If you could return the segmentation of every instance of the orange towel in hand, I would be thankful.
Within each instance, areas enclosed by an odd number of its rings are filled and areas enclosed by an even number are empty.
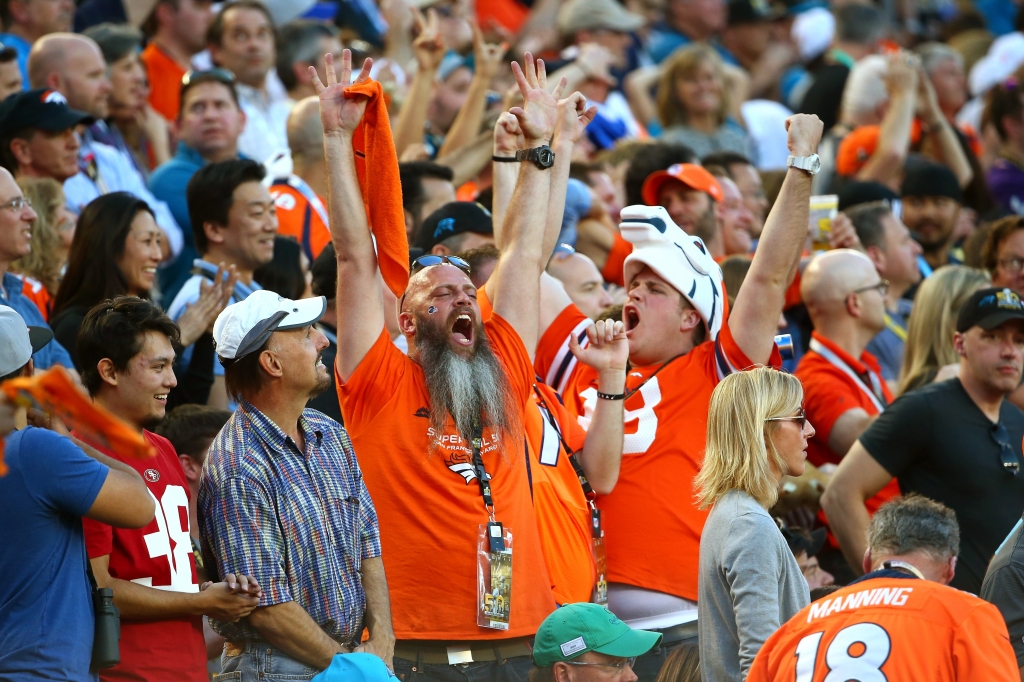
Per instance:
[[[368,98],[367,106],[353,141],[358,179],[371,230],[375,238],[379,268],[384,281],[397,297],[401,297],[407,288],[409,276],[409,252],[405,224],[397,155],[395,149],[383,90],[380,82],[368,81],[345,88],[345,97],[364,96]]]

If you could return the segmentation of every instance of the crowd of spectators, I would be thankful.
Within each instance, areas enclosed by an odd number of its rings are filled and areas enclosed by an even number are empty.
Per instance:
[[[0,0],[0,511],[0,680],[302,680],[760,681],[845,679],[1024,680],[1024,18],[1012,1],[769,0]],[[64,382],[82,395],[45,404],[25,397]],[[141,459],[124,450],[128,440],[151,453]]]

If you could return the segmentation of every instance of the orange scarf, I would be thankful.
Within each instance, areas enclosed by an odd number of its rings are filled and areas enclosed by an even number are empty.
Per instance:
[[[364,96],[368,98],[367,106],[353,141],[357,174],[370,227],[375,238],[379,268],[384,281],[396,297],[401,297],[407,288],[409,276],[409,251],[406,233],[397,155],[395,149],[384,94],[380,83],[371,80],[345,88],[345,97]]]

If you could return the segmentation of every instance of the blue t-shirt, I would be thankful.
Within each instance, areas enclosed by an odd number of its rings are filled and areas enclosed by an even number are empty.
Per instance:
[[[4,456],[9,472],[0,479],[0,577],[0,679],[16,681],[45,679],[87,681],[97,680],[89,671],[92,650],[94,621],[90,584],[86,572],[86,552],[81,518],[92,506],[108,475],[108,467],[89,457],[69,439],[47,430],[30,427],[7,436]]]

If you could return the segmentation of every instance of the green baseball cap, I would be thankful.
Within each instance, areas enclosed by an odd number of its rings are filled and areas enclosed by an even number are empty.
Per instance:
[[[559,661],[564,662],[571,660],[590,650],[610,656],[626,658],[640,656],[659,644],[662,638],[661,633],[632,629],[604,607],[594,603],[575,603],[561,606],[544,620],[536,634],[533,652],[533,661],[539,667],[550,666]]]

